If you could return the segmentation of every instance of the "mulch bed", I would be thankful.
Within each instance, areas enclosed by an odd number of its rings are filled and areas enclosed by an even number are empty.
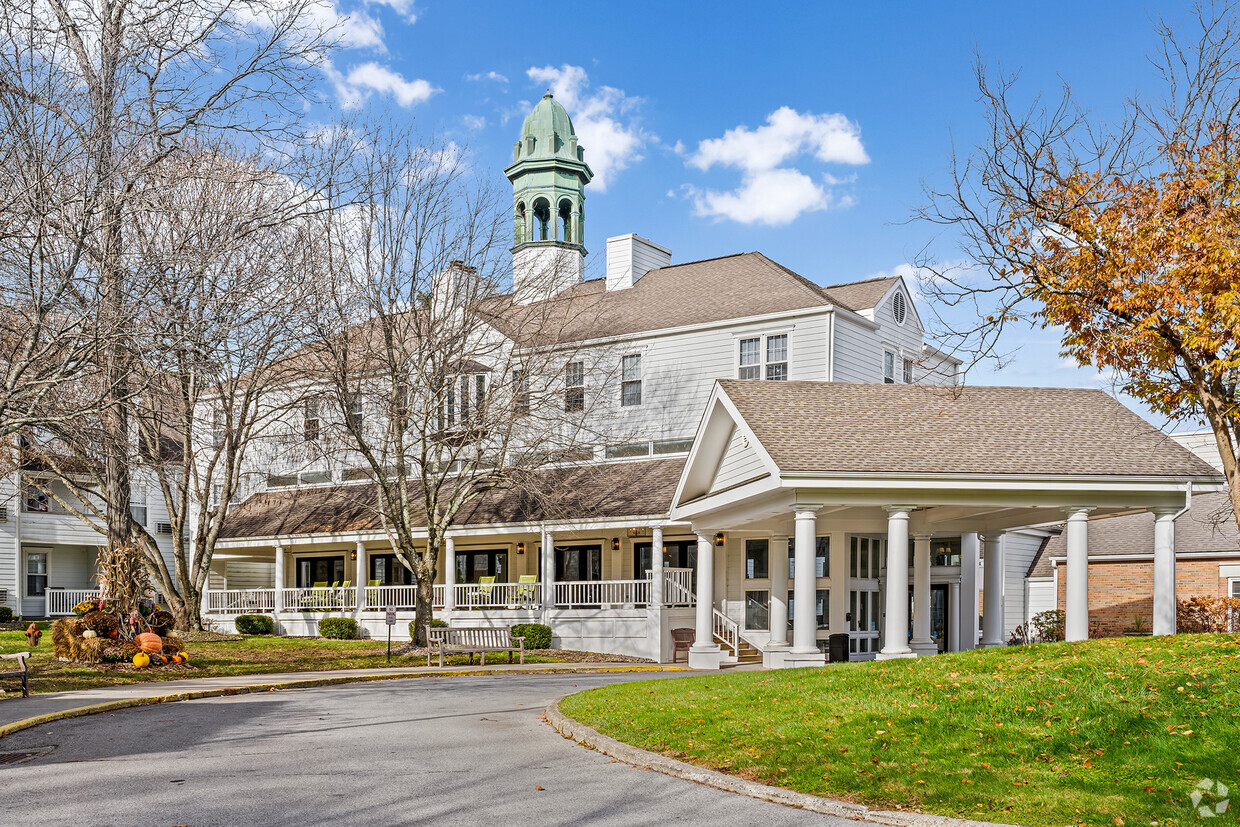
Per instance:
[[[205,631],[192,630],[188,631],[179,631],[173,632],[184,642],[204,643],[238,641],[243,640],[245,636],[233,634],[227,634],[211,631]]]
[[[606,654],[573,650],[555,649],[526,649],[526,655],[552,658],[569,663],[654,663],[648,659],[614,654]],[[428,653],[427,648],[415,646],[411,642],[393,648],[393,655],[410,657],[425,658]],[[490,657],[498,658],[495,662],[506,663],[506,654],[496,653]]]

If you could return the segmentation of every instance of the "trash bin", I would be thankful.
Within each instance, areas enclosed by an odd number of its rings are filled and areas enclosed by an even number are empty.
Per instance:
[[[850,638],[847,633],[837,633],[829,636],[829,662],[849,662],[849,644]]]

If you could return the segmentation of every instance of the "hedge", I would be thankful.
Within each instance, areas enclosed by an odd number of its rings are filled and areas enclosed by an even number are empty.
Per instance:
[[[266,615],[249,614],[237,616],[234,622],[238,633],[244,635],[272,635],[275,630],[274,619]]]
[[[0,622],[12,622],[14,619],[14,612],[9,606],[0,606]]]
[[[525,637],[525,649],[552,649],[552,631],[549,626],[541,624],[516,624],[511,629],[511,636],[516,637]]]
[[[358,625],[356,621],[350,618],[324,618],[318,622],[318,629],[321,637],[333,639],[343,639],[347,640],[356,639],[358,634]]]

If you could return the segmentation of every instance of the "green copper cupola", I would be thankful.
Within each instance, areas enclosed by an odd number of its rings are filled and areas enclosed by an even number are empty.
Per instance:
[[[519,294],[529,294],[537,286],[537,294],[552,295],[582,280],[584,273],[584,189],[593,177],[567,111],[548,92],[524,120],[519,141],[514,145],[513,162],[504,172],[513,185],[514,290]],[[538,297],[530,294],[527,301]]]

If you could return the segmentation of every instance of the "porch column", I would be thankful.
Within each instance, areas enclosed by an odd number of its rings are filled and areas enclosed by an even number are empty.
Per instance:
[[[722,658],[722,652],[719,645],[714,641],[713,628],[714,588],[714,542],[711,533],[697,532],[697,549],[695,641],[689,650],[689,666],[693,669],[719,669]]]
[[[952,652],[961,651],[960,636],[960,597],[961,591],[959,582],[952,582],[950,586],[950,602],[948,612],[948,651]]]
[[[543,604],[545,611],[555,607],[555,563],[554,532],[544,529],[542,533],[542,538],[540,550],[540,561],[543,596]]]
[[[980,536],[975,533],[966,533],[961,535],[961,566],[960,593],[961,601],[953,612],[957,614],[960,627],[960,634],[958,639],[959,651],[968,651],[976,648],[978,641],[979,617],[977,576],[978,572],[980,548]]]
[[[366,605],[367,569],[367,562],[365,544],[359,540],[356,544],[355,581],[355,588],[356,598],[354,615],[355,619],[360,619],[361,612]]]
[[[444,541],[444,566],[445,594],[443,612],[448,615],[456,610],[456,588],[457,568],[455,546],[455,539],[450,535],[446,535]]]
[[[930,556],[931,536],[927,534],[916,534],[913,539],[914,573],[913,602],[913,627],[910,647],[918,656],[937,655],[937,645],[931,638],[930,593],[931,589],[930,566]]]
[[[908,644],[908,528],[909,513],[915,506],[886,506],[888,515],[885,616],[884,633],[885,645],[875,658],[879,660],[913,657],[913,653]]]
[[[274,611],[278,613],[283,610],[284,606],[283,601],[283,591],[285,587],[285,550],[282,544],[277,543],[275,546],[275,560],[274,583],[275,594],[273,603]]]
[[[794,591],[793,644],[791,649],[784,657],[784,665],[788,667],[819,666],[825,664],[825,656],[817,646],[816,599],[816,538],[817,510],[821,507],[816,505],[811,507],[797,507],[794,512],[795,525],[794,542]]]
[[[1175,521],[1179,510],[1155,510],[1154,543],[1153,604],[1152,631],[1154,635],[1164,635],[1175,634],[1176,629]]]
[[[983,536],[983,624],[982,647],[995,647],[1005,645],[1004,632],[1004,597],[1003,593],[1004,567],[1002,544],[1002,532],[989,532]]]
[[[776,534],[770,538],[770,580],[771,588],[769,604],[770,608],[769,614],[770,630],[769,648],[782,648],[788,646],[788,607],[787,602],[788,582],[789,544],[787,535]]]
[[[650,582],[649,601],[651,607],[660,611],[664,604],[664,589],[663,536],[662,526],[653,526],[652,532]],[[640,579],[645,576],[645,572],[635,572],[635,579]]]
[[[1088,554],[1088,515],[1092,508],[1069,508],[1065,531],[1066,539],[1066,590],[1065,613],[1065,640],[1070,641],[1081,641],[1089,638]]]

